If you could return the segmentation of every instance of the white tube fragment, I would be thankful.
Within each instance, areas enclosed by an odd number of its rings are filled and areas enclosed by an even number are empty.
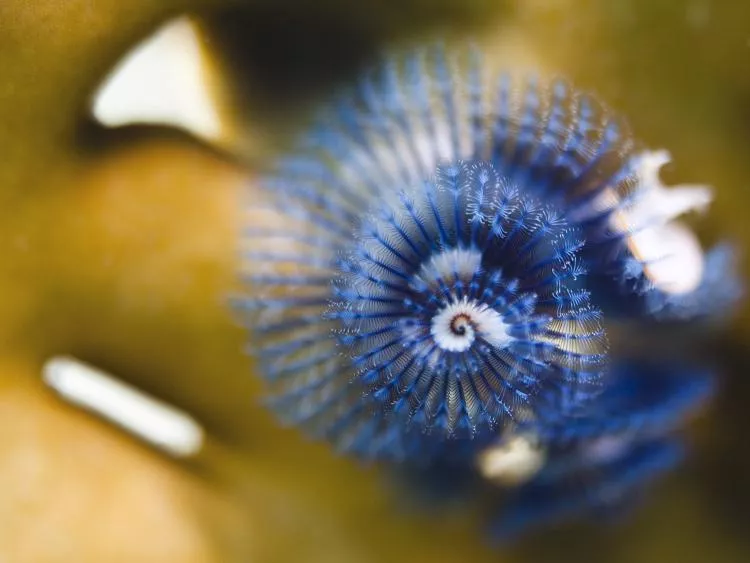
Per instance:
[[[174,457],[187,457],[197,454],[203,445],[204,431],[192,417],[174,407],[145,394],[139,390],[118,380],[100,370],[69,357],[53,357],[44,364],[42,376],[45,383],[56,391],[64,400],[100,416],[146,442]]]
[[[538,446],[533,438],[524,435],[520,435],[493,446],[489,447],[479,454],[477,461],[479,472],[487,479],[504,486],[517,486],[530,480],[543,467],[546,457],[545,452]]]

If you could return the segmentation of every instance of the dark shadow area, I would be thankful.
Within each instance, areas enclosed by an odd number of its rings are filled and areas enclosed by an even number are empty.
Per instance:
[[[92,119],[88,119],[82,123],[76,132],[76,144],[88,158],[97,159],[108,153],[127,149],[143,143],[170,143],[183,145],[187,149],[202,151],[213,157],[230,162],[237,163],[233,157],[207,141],[198,138],[185,131],[170,126],[151,124],[130,124],[111,128],[103,126]]]
[[[382,49],[382,45],[438,31],[451,36],[465,28],[477,29],[480,24],[501,21],[506,3],[475,0],[463,3],[440,0],[428,3],[418,1],[390,2],[376,8],[354,3],[342,6],[333,6],[319,3],[301,4],[292,9],[282,3],[255,7],[251,9],[235,9],[202,15],[203,27],[211,43],[232,73],[240,100],[238,106],[267,123],[289,120],[289,112],[315,101],[325,92],[350,78]]]
[[[750,502],[750,447],[747,436],[747,427],[750,416],[748,409],[750,398],[750,365],[747,343],[736,339],[727,341],[717,351],[724,368],[720,391],[716,397],[707,423],[700,436],[701,453],[695,457],[691,466],[695,479],[700,485],[699,490],[706,507],[705,512],[713,519],[719,519],[722,527],[734,538],[741,540],[750,548],[750,537],[746,534],[750,524],[748,509]]]

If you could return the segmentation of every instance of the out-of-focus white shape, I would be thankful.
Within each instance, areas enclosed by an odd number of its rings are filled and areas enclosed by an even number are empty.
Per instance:
[[[70,357],[53,357],[43,366],[43,380],[67,401],[101,416],[116,425],[174,457],[187,457],[198,453],[203,445],[204,433],[200,425],[187,414],[136,389],[95,368]]]
[[[480,473],[486,478],[501,485],[512,486],[521,484],[532,478],[544,464],[545,458],[544,451],[536,445],[534,439],[524,435],[519,435],[498,445],[487,448],[479,456],[477,461]]]
[[[606,435],[589,442],[584,448],[582,454],[589,463],[596,464],[608,463],[615,460],[627,451],[632,444],[632,438],[626,435]]]
[[[693,210],[703,211],[707,209],[713,198],[712,190],[709,186],[686,184],[666,187],[661,181],[659,174],[660,169],[672,159],[669,152],[665,150],[644,152],[639,158],[639,164],[636,172],[643,191],[639,196],[634,206],[628,209],[628,213],[632,222],[641,225],[647,225],[655,222],[664,223]]]
[[[657,227],[646,229],[631,236],[629,243],[631,249],[637,257],[645,263],[645,273],[660,291],[672,294],[685,294],[694,291],[700,284],[703,278],[704,266],[704,252],[694,233],[688,227],[676,222]]]
[[[640,157],[636,172],[641,189],[635,202],[627,208],[615,214],[614,219],[618,226],[634,233],[629,237],[628,245],[634,256],[646,264],[645,273],[660,291],[673,294],[683,294],[693,292],[702,281],[704,270],[704,251],[692,230],[673,220],[690,211],[704,211],[713,199],[709,186],[693,185],[664,186],[659,176],[660,168],[671,160],[668,151],[645,151]]]
[[[137,46],[124,57],[100,87],[94,97],[92,112],[94,117],[103,125],[112,127],[136,123],[148,123],[175,126],[207,140],[216,140],[221,134],[220,117],[207,80],[205,65],[202,59],[200,38],[196,25],[186,16],[182,16],[167,23]]]

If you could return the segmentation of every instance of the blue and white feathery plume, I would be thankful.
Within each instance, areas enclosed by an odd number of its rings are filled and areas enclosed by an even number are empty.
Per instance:
[[[675,467],[684,458],[685,448],[679,432],[691,416],[709,401],[715,390],[715,379],[712,373],[692,367],[638,362],[620,362],[611,371],[608,386],[579,416],[571,418],[557,430],[547,429],[546,435],[526,436],[527,449],[519,456],[519,446],[500,443],[479,456],[480,469],[486,477],[505,486],[512,485],[492,524],[493,535],[500,539],[512,538],[527,530],[597,511],[617,509],[630,504],[656,479]]]
[[[261,178],[265,202],[253,202],[244,240],[247,297],[242,304],[260,371],[271,385],[273,406],[282,420],[336,444],[342,450],[368,458],[425,459],[453,450],[474,452],[504,434],[549,425],[585,406],[598,390],[607,354],[600,310],[645,320],[699,318],[730,305],[738,294],[734,276],[713,273],[716,264],[731,265],[732,253],[722,248],[705,257],[692,232],[672,220],[686,211],[707,206],[711,193],[700,185],[665,189],[657,176],[666,154],[639,151],[620,123],[590,97],[576,92],[560,81],[544,86],[535,79],[515,81],[490,69],[476,49],[451,54],[439,47],[387,58],[322,110],[292,150]]]

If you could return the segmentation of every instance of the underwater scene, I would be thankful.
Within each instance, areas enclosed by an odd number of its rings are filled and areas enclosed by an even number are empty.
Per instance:
[[[473,0],[318,2],[242,0],[4,1],[0,7],[0,145],[4,154],[0,175],[0,485],[0,562],[488,562],[742,563],[750,560],[750,449],[744,436],[750,393],[750,303],[747,297],[750,189],[750,5],[729,0]]]

